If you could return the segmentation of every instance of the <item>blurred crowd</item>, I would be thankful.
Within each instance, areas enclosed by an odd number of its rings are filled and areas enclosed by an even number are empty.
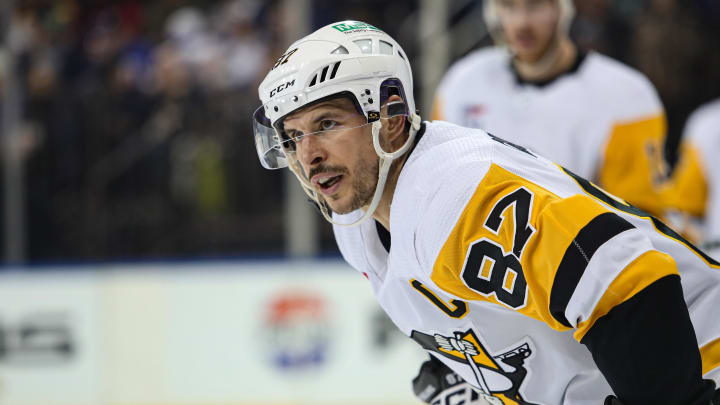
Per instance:
[[[199,1],[89,1],[65,0],[18,2],[5,41],[16,54],[25,103],[23,121],[34,144],[26,159],[28,258],[40,260],[133,257],[181,254],[197,254],[260,249],[262,245],[279,240],[279,218],[256,216],[261,208],[256,199],[261,197],[266,210],[280,204],[280,178],[257,171],[249,126],[256,87],[276,51],[270,45],[277,43],[273,10],[259,1],[245,0],[221,2]],[[253,218],[270,221],[262,226],[252,223]],[[252,237],[246,234],[249,226],[253,231]]]
[[[0,49],[0,71],[14,68],[20,88],[22,152],[26,209],[26,257],[32,261],[87,260],[228,255],[280,254],[284,249],[283,220],[283,176],[260,168],[252,141],[251,114],[258,105],[257,86],[286,45],[282,29],[295,21],[281,12],[283,1],[241,0],[213,1],[209,0],[17,0],[7,16]],[[657,87],[668,112],[670,131],[670,157],[687,114],[701,103],[720,95],[720,3],[712,0],[576,0],[578,14],[571,33],[581,47],[596,49],[642,70]],[[365,21],[383,28],[401,43],[412,60],[422,51],[413,19],[420,1],[313,1],[312,6],[312,29],[346,17]],[[480,8],[480,0],[453,1],[451,23]],[[336,250],[329,229],[318,216],[322,226],[322,251]],[[477,47],[490,43],[479,29]]]

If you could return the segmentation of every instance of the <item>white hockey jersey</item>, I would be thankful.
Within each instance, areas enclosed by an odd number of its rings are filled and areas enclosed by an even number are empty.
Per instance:
[[[438,87],[433,108],[433,118],[483,130],[514,143],[533,149],[549,159],[600,185],[607,190],[646,210],[658,214],[662,212],[663,203],[658,197],[658,186],[664,180],[665,170],[663,153],[666,125],[663,107],[651,83],[640,73],[614,60],[594,52],[580,56],[570,71],[545,84],[523,84],[512,69],[510,56],[505,48],[492,47],[478,50],[457,62],[450,68]]]
[[[680,149],[680,155],[666,199],[671,201],[671,206],[678,207],[683,211],[702,218],[701,228],[699,238],[702,244],[708,246],[708,251],[715,259],[720,258],[720,165],[715,161],[720,155],[720,98],[697,109],[688,119],[683,136],[683,142]]]
[[[334,227],[335,236],[345,261],[367,276],[378,301],[399,329],[481,391],[508,404],[599,404],[612,392],[586,347],[579,342],[597,320],[653,282],[679,270],[685,297],[696,330],[704,376],[720,383],[720,325],[716,309],[720,307],[720,265],[678,240],[679,236],[645,214],[538,155],[477,130],[438,121],[430,123],[402,169],[393,198],[390,215],[391,248],[387,251],[372,220],[355,227]],[[342,222],[355,221],[362,211],[336,216]]]

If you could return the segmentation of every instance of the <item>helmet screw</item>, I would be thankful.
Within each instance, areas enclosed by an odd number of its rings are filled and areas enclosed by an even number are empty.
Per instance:
[[[275,113],[276,111],[277,113],[279,109],[276,105],[274,108]]]
[[[292,100],[294,101],[292,102],[297,102],[298,100],[298,96],[293,96]]]
[[[369,98],[368,101],[368,103],[372,104],[373,103],[373,99],[371,98]]]
[[[366,95],[370,95],[370,93],[371,93],[369,89],[365,89],[365,93]]]

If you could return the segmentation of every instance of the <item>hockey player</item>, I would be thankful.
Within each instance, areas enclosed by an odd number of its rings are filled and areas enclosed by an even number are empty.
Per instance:
[[[720,265],[654,218],[534,152],[477,129],[470,129],[443,122],[422,122],[415,108],[411,67],[402,49],[389,35],[366,23],[343,21],[325,27],[291,45],[258,87],[262,104],[254,114],[254,133],[259,160],[266,169],[289,168],[333,227],[340,250],[348,263],[367,277],[378,301],[400,330],[427,350],[435,362],[425,366],[415,385],[419,396],[431,403],[456,403],[458,384],[445,391],[432,380],[473,385],[469,400],[505,404],[599,404],[614,393],[624,404],[710,404],[716,382],[720,381]]]
[[[585,53],[577,48],[570,39],[568,33],[574,10],[571,0],[489,0],[484,2],[484,14],[488,28],[498,46],[480,49],[454,64],[440,83],[433,108],[433,118],[475,128],[481,128],[514,143],[530,148],[584,177],[594,181],[605,189],[654,214],[661,214],[665,203],[658,197],[666,173],[663,152],[666,129],[664,110],[653,86],[642,74],[612,59],[594,52]]]
[[[713,258],[720,259],[720,171],[715,161],[720,155],[720,98],[700,107],[689,117],[684,132],[680,149],[680,157],[667,190],[666,200],[670,201],[670,206],[678,209],[677,216],[669,217],[682,219],[674,225],[695,237]]]

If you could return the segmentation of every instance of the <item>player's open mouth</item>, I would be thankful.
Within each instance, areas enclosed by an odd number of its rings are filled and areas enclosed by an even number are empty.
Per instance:
[[[336,175],[334,176],[328,176],[317,179],[315,182],[318,187],[322,193],[328,195],[332,194],[336,192],[343,177],[343,175]]]

